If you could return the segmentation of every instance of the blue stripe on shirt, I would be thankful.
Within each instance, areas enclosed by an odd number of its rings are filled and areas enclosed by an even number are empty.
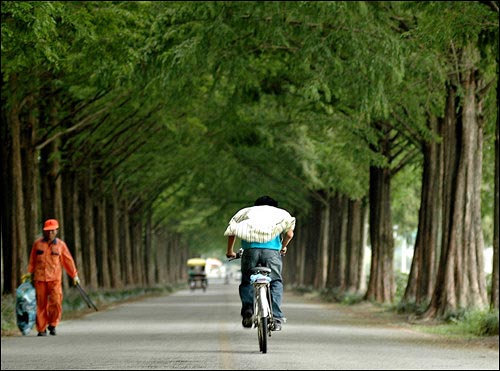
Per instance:
[[[243,240],[241,242],[243,250],[244,249],[257,248],[261,248],[279,250],[281,249],[281,240],[279,235],[278,234],[275,238],[270,241],[261,243],[262,242],[250,242]]]

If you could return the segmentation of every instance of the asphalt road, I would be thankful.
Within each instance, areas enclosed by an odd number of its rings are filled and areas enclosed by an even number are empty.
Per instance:
[[[125,370],[139,369],[258,370],[362,370],[390,370],[394,369],[437,370],[499,370],[499,350],[447,342],[440,336],[419,333],[399,324],[381,324],[351,313],[347,307],[340,309],[338,305],[314,303],[301,297],[285,294],[283,307],[288,320],[281,332],[275,332],[269,340],[267,355],[259,352],[256,329],[243,329],[241,324],[237,283],[228,284],[210,282],[206,292],[184,290],[173,294],[120,305],[102,311],[90,313],[79,319],[62,321],[58,327],[58,336],[37,337],[35,328],[28,336],[1,337],[1,370],[37,369],[42,370],[102,369]]]

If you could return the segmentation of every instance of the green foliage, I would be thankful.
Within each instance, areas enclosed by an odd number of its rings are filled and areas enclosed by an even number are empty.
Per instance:
[[[359,303],[364,300],[364,293],[352,293],[337,289],[326,288],[320,291],[319,295],[320,295],[321,299],[327,302],[334,302],[346,305],[351,305]]]
[[[396,291],[394,298],[394,302],[400,302],[404,295],[405,290],[407,285],[409,275],[406,273],[402,273],[404,272],[397,271],[395,275],[395,279]]]
[[[498,311],[474,311],[466,314],[462,320],[457,323],[457,327],[462,331],[466,333],[471,333],[477,336],[490,336],[499,335],[499,315]]]
[[[419,20],[419,26],[415,33],[425,42],[427,47],[432,47],[442,51],[450,48],[450,40],[454,43],[454,47],[458,49],[465,46],[471,41],[477,43],[479,35],[485,30],[496,30],[498,33],[498,15],[493,12],[486,6],[477,2],[460,1],[456,2],[444,1],[442,2],[433,1],[429,2],[416,2],[413,5],[410,1],[405,3],[422,11],[422,16]],[[435,16],[439,13],[439,17]]]
[[[38,112],[49,95],[58,109],[56,124],[41,121],[36,129],[40,141],[58,133],[65,133],[61,153],[56,154],[66,170],[77,173],[91,171],[94,187],[106,196],[116,192],[145,216],[152,212],[154,226],[163,225],[188,237],[192,248],[208,251],[220,246],[227,221],[238,209],[250,205],[261,194],[273,195],[294,214],[306,213],[309,207],[308,194],[317,190],[341,193],[356,199],[368,193],[368,166],[392,166],[388,159],[370,149],[380,134],[372,124],[379,119],[389,124],[393,133],[400,133],[401,159],[422,140],[436,140],[427,127],[428,115],[440,116],[444,106],[444,83],[450,71],[447,55],[452,39],[458,48],[469,40],[481,41],[485,76],[496,76],[491,59],[498,50],[498,43],[490,42],[498,32],[498,23],[482,4],[465,2],[161,2],[44,2],[3,1],[2,6],[2,91],[4,109],[14,99],[8,83],[17,74],[19,101],[33,94],[36,103],[32,112]],[[398,174],[393,183],[393,210],[395,221],[406,235],[414,232],[418,215],[420,163]],[[488,108],[486,119],[490,131],[493,112]],[[485,188],[484,199],[488,199],[491,189]],[[490,93],[487,107],[494,107]]]
[[[429,303],[422,303],[418,305],[413,301],[408,302],[408,301],[403,300],[409,277],[409,274],[398,271],[395,273],[396,291],[394,301],[395,304],[392,305],[392,309],[398,313],[404,313],[412,315],[419,315],[424,313],[427,308]]]
[[[408,314],[411,316],[418,315],[416,316],[423,314],[427,308],[428,307],[428,303],[424,303],[417,305],[415,301],[409,302],[399,300],[393,308],[397,313],[403,313]]]
[[[61,45],[53,41],[57,34],[55,18],[60,8],[57,3],[47,2],[31,2],[3,1],[1,9],[2,15],[2,26],[1,31],[2,39],[1,43],[2,57],[2,74],[5,83],[13,73],[18,73],[30,68],[37,63],[45,63],[45,61],[56,64],[60,58],[64,48],[57,48]]]
[[[421,179],[421,166],[412,165],[406,167],[391,180],[391,210],[394,224],[397,228],[398,235],[403,236],[410,243],[414,242],[414,238],[418,227],[418,221],[420,205]]]
[[[366,164],[373,156],[358,139],[359,132],[366,137],[366,126],[355,112],[352,102],[363,101],[361,107],[367,111],[374,79],[378,79],[376,94],[383,94],[380,76],[401,71],[396,60],[391,66],[388,55],[396,39],[387,39],[387,31],[375,26],[370,32],[358,35],[351,33],[372,15],[367,4],[352,5],[348,3],[302,3],[292,6],[276,3],[196,3],[186,2],[106,3],[88,2],[60,5],[58,16],[50,13],[54,20],[54,38],[67,44],[63,79],[60,83],[78,100],[87,99],[102,89],[113,90],[90,105],[77,116],[82,120],[96,112],[102,112],[83,135],[74,136],[65,146],[74,153],[63,160],[65,164],[79,168],[85,159],[94,159],[93,165],[106,175],[112,173],[108,190],[117,180],[125,195],[141,194],[143,205],[154,204],[158,218],[187,233],[205,224],[203,220],[219,213],[210,200],[219,200],[236,193],[228,203],[248,204],[260,193],[278,194],[285,204],[306,210],[308,189],[324,188],[348,193],[355,198],[366,193],[367,181]],[[373,46],[374,40],[384,40],[384,56],[375,62],[367,45]],[[207,210],[203,215],[179,210],[188,204],[192,210]],[[127,121],[137,122],[134,135],[125,134],[132,126]],[[165,206],[164,195],[168,195],[170,205],[177,203],[177,210]],[[131,154],[125,148],[135,148],[137,141],[144,142]],[[371,59],[369,72],[363,58]],[[242,183],[247,185],[243,197],[240,191]],[[218,214],[229,215],[229,209]],[[189,196],[195,191],[200,197]],[[391,81],[401,81],[396,75]]]
[[[447,319],[448,324],[443,324],[423,329],[426,331],[448,335],[463,336],[473,336],[477,337],[492,336],[498,336],[499,332],[499,315],[498,310],[494,311],[465,311],[460,314],[456,314],[450,315]]]
[[[17,326],[15,308],[15,303],[16,301],[14,295],[3,295],[1,301],[1,331],[3,336],[5,332],[6,333],[11,333],[17,330]]]

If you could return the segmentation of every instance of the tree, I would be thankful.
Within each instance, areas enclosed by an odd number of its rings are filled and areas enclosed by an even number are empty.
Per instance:
[[[463,309],[476,308],[484,308],[486,304],[486,292],[483,268],[483,240],[481,224],[481,210],[480,193],[482,161],[483,103],[488,84],[491,59],[486,48],[481,55],[478,48],[478,40],[483,31],[494,26],[490,15],[486,14],[486,8],[474,3],[461,2],[452,5],[445,3],[422,4],[425,16],[419,17],[418,31],[428,48],[434,50],[441,50],[443,65],[448,67],[448,75],[446,81],[447,95],[442,132],[444,153],[442,207],[443,222],[442,227],[441,255],[436,283],[430,304],[424,315],[426,317],[445,316]],[[452,14],[446,18],[450,22],[443,22],[441,14]]]

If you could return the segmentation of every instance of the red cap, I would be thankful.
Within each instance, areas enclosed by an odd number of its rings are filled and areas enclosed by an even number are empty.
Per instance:
[[[59,228],[59,225],[57,220],[55,219],[49,219],[45,221],[43,229],[44,231],[47,230],[55,230]]]

